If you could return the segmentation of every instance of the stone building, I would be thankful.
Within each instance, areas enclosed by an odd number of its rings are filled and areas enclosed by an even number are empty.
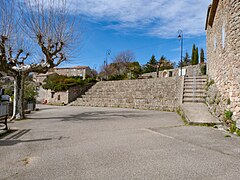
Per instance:
[[[54,92],[50,90],[43,89],[42,86],[44,79],[48,77],[50,75],[56,73],[60,75],[69,76],[78,76],[82,77],[83,80],[87,78],[88,77],[93,77],[92,70],[87,66],[75,66],[77,67],[58,68],[54,68],[50,70],[45,74],[38,74],[34,73],[33,76],[33,80],[37,83],[38,87],[38,91],[37,102],[55,104],[67,104],[75,99],[80,96],[85,89],[81,87],[73,87],[66,91],[60,92]]]
[[[82,95],[85,91],[89,89],[93,84],[87,84],[83,86],[78,86],[70,87],[68,90],[64,91],[56,92],[49,89],[48,90],[44,89],[41,87],[40,86],[38,91],[39,93],[37,97],[37,102],[38,102],[46,104],[52,104],[57,105],[61,104],[64,105],[69,103],[75,100]]]
[[[59,68],[54,68],[54,72],[60,75],[71,76],[79,76],[83,78],[84,80],[87,77],[92,77],[92,73],[91,69],[87,66],[77,66],[73,67]]]
[[[88,77],[92,77],[93,75],[92,70],[87,66],[76,66],[74,67],[58,68],[54,68],[50,70],[45,74],[39,73],[41,74],[34,73],[33,76],[34,81],[39,84],[39,83],[42,84],[45,78],[49,75],[56,73],[60,75],[69,76],[79,76],[83,78],[83,80],[87,78]]]
[[[216,96],[215,100],[211,101],[210,106],[218,103],[213,112],[224,115],[224,111],[229,110],[233,112],[233,120],[240,120],[240,0],[213,0],[211,4],[208,9],[206,22],[207,44],[207,50],[208,66],[207,70],[210,79],[214,80],[215,93],[210,94],[210,96]],[[216,97],[220,98],[217,101]]]

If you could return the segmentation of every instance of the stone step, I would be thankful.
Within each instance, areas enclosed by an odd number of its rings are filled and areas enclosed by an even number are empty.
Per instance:
[[[187,90],[187,91],[192,90],[192,91],[195,90],[193,91],[199,90],[204,91],[205,90],[205,86],[201,86],[201,85],[196,86],[184,85],[184,91]]]
[[[204,82],[192,82],[188,81],[190,82],[184,82],[184,85],[201,85],[205,86],[207,84]]]
[[[146,109],[161,110],[165,108],[166,110],[172,110],[176,107],[169,107],[165,107],[165,105],[158,103],[148,103],[150,104],[144,103],[137,103],[139,104],[133,103],[123,103],[117,102],[119,103],[100,102],[96,102],[93,101],[89,102],[82,102],[74,103],[71,105],[80,106],[87,106],[104,107],[118,107],[129,108]]]
[[[205,80],[194,80],[196,81],[192,80],[186,80],[185,78],[184,83],[196,83],[194,82],[198,83],[202,83],[206,84],[207,81]]]
[[[206,97],[206,94],[204,93],[186,93],[184,92],[183,96],[186,97],[192,97],[190,96],[199,97]]]
[[[195,89],[197,90],[189,89],[184,89],[184,93],[194,93],[192,92],[199,93],[204,93],[205,94],[206,93],[205,89]]]
[[[204,103],[205,101],[205,99],[203,98],[192,98],[188,97],[190,98],[183,98],[183,102],[191,102],[200,103]]]
[[[204,98],[202,99],[206,98],[206,95],[197,95],[189,94],[185,94],[187,95],[183,95],[183,99],[190,98],[194,99],[195,98]]]
[[[207,79],[207,76],[188,76],[183,79]]]

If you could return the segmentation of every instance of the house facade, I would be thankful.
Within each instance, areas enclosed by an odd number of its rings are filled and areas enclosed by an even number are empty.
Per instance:
[[[69,76],[82,77],[83,80],[87,78],[88,77],[93,77],[92,70],[87,66],[75,66],[77,67],[58,68],[54,68],[50,70],[45,74],[38,74],[34,73],[33,75],[33,79],[36,83],[38,87],[38,91],[37,102],[52,104],[67,104],[74,100],[81,95],[84,90],[85,92],[85,88],[76,86],[77,87],[71,87],[69,90],[61,92],[56,92],[49,90],[44,89],[43,90],[42,85],[45,79],[50,75],[56,73],[60,75]]]
[[[45,74],[41,74],[34,73],[33,76],[34,81],[39,84],[42,84],[45,78],[47,78],[47,76],[56,73],[60,75],[69,76],[83,77],[82,78],[83,80],[87,78],[88,77],[93,77],[93,74],[91,68],[87,66],[77,66],[73,67],[59,68],[54,68],[50,70]]]
[[[92,77],[92,73],[91,69],[87,66],[76,66],[74,67],[58,68],[54,68],[54,72],[60,75],[71,76],[79,76],[83,78],[83,80],[87,78],[88,77]]]
[[[233,112],[232,120],[240,120],[240,0],[213,0],[211,5],[209,6],[207,16],[206,22],[207,44],[207,68],[209,79],[213,80],[215,89],[219,94],[218,109],[214,109],[215,112],[219,112],[223,115],[226,110]],[[213,104],[215,102],[210,102]]]

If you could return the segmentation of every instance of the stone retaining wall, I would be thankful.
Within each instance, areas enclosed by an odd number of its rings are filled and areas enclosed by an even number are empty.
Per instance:
[[[166,77],[168,78],[150,79],[129,80],[117,81],[105,81],[99,82],[83,95],[82,98],[78,98],[72,105],[86,106],[113,107],[131,108],[142,109],[162,110],[175,111],[179,106],[181,102],[182,94],[182,77]]]

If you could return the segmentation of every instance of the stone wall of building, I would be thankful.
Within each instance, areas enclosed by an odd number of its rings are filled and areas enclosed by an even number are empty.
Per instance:
[[[37,102],[49,104],[67,104],[75,100],[87,91],[93,84],[87,84],[83,86],[75,86],[68,89],[70,90],[65,91],[55,92],[49,89],[49,90],[44,89],[41,87],[39,88],[38,93]]]
[[[142,79],[136,80],[108,81],[103,81],[99,82],[86,92],[86,94],[72,103],[72,105],[87,106],[106,107],[104,106],[111,107],[134,108],[139,109],[165,110],[173,111],[177,110],[180,104],[181,104],[183,84],[183,77],[167,77],[165,78]]]
[[[214,109],[213,113],[223,118],[225,110],[229,110],[233,112],[233,120],[240,119],[240,17],[240,1],[234,0],[222,0],[216,1],[214,0],[213,3],[218,3],[215,15],[214,17],[210,17],[211,13],[209,15],[206,26],[207,32],[207,51],[208,67],[207,69],[209,77],[209,81],[214,80],[214,85],[208,89],[211,91],[208,94],[208,103],[211,109]],[[212,103],[211,99],[216,99],[215,96],[219,96],[216,103]],[[210,18],[215,18],[212,25],[208,23]],[[214,112],[218,112],[217,114]]]
[[[83,78],[84,79],[88,77],[88,76],[90,77],[92,76],[91,69],[88,67],[80,68],[76,68],[72,67],[74,68],[55,68],[54,70],[57,74],[67,76],[79,76]]]

